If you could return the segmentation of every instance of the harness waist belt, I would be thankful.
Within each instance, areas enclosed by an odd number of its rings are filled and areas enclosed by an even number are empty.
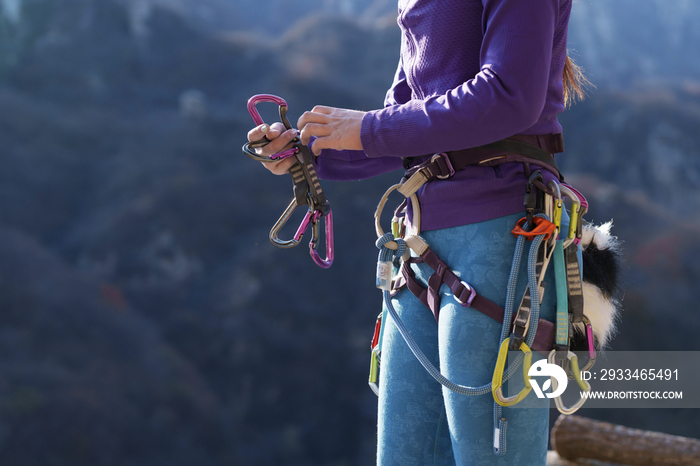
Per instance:
[[[444,178],[452,175],[463,168],[470,165],[479,165],[491,166],[509,162],[533,163],[541,165],[553,171],[559,179],[564,180],[552,154],[564,152],[563,135],[561,133],[550,135],[518,135],[489,144],[472,148],[442,153],[442,157],[435,156],[417,166],[411,166],[414,161],[420,157],[408,157],[403,159],[407,171],[403,179],[408,179],[416,172],[420,170],[425,174],[427,181],[437,178]]]

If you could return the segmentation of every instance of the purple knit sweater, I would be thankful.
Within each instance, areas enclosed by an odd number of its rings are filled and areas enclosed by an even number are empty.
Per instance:
[[[340,151],[324,150],[317,160],[317,170],[321,178],[342,180],[362,179],[388,171],[402,168],[401,157],[419,156],[479,146],[517,134],[554,134],[562,132],[555,115],[564,110],[562,74],[565,62],[567,29],[572,0],[400,0],[398,22],[402,32],[400,60],[393,84],[385,98],[385,108],[368,112],[362,122],[361,139],[364,151]],[[522,164],[511,163],[493,167],[469,166],[448,179],[427,184],[418,193],[422,214],[422,230],[430,230],[468,224],[522,211],[525,180]],[[544,172],[546,180],[554,178],[548,172]]]

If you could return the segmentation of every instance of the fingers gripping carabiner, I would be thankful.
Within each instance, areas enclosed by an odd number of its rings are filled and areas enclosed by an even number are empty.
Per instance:
[[[290,167],[289,171],[293,184],[294,198],[274,225],[270,231],[269,238],[273,245],[282,248],[292,248],[299,244],[306,230],[311,222],[313,236],[310,242],[310,254],[315,263],[323,268],[329,268],[333,261],[333,229],[331,209],[321,185],[314,166],[314,158],[307,146],[302,145],[299,138],[295,137],[292,141],[292,148],[267,157],[259,155],[256,150],[266,145],[270,142],[267,138],[246,143],[243,147],[244,154],[254,160],[267,163],[280,160],[287,157],[295,156],[296,160]],[[278,96],[262,94],[251,97],[248,102],[248,110],[257,125],[262,125],[263,121],[256,107],[257,103],[268,102],[278,104],[281,121],[287,129],[292,129],[286,115],[288,109],[286,101]],[[295,211],[306,203],[308,208],[293,238],[288,240],[279,239],[279,233],[289,220]],[[322,259],[316,249],[319,235],[318,226],[319,220],[325,216],[326,258]]]
[[[292,129],[286,115],[288,108],[286,101],[279,97],[273,95],[263,94],[259,94],[250,98],[247,105],[248,110],[256,125],[262,125],[264,122],[259,113],[256,107],[257,104],[263,102],[271,102],[278,105],[280,118],[286,129]],[[257,153],[255,149],[261,148],[271,142],[265,137],[262,139],[246,143],[243,147],[244,154],[257,161],[267,163],[280,160],[295,155],[298,150],[297,146],[270,156],[262,156]],[[300,139],[296,138],[291,142],[298,143]]]

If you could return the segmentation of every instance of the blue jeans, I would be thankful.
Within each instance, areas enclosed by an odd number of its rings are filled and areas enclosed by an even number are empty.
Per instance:
[[[549,401],[527,398],[529,408],[503,408],[503,414],[508,420],[506,454],[496,456],[493,452],[493,398],[490,393],[479,396],[465,396],[444,388],[429,375],[409,349],[386,310],[386,320],[382,347],[378,434],[377,466],[480,465],[545,465],[548,433]],[[392,301],[396,310],[425,354],[442,373],[455,383],[475,387],[489,383],[492,377],[499,347],[501,324],[474,309],[466,308],[455,301],[448,287],[443,285],[440,291],[441,307],[438,324],[431,312],[407,288],[398,293]],[[506,291],[516,240],[510,231],[522,214],[514,214],[479,223],[427,232],[421,235],[454,272],[471,285],[483,296],[500,305],[505,303]],[[552,271],[550,266],[544,279],[547,285],[540,316],[551,321],[555,318],[555,297]],[[517,308],[527,283],[527,243],[518,282],[515,302]],[[427,265],[413,265],[417,278],[425,285],[432,271]]]

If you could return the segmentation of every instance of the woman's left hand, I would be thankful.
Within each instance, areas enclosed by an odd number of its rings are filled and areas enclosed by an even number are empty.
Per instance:
[[[318,156],[322,149],[349,150],[362,150],[362,145],[360,135],[362,119],[366,112],[322,106],[316,106],[309,112],[305,112],[299,119],[297,124],[300,131],[301,142],[307,145],[312,136],[317,137],[312,146],[313,153]]]

